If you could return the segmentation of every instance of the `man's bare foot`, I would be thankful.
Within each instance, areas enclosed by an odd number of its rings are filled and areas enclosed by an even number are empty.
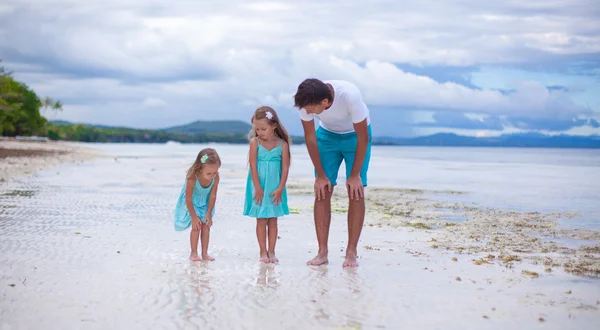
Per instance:
[[[275,254],[276,253],[271,253],[267,254],[269,255],[269,262],[272,263],[278,263],[279,261]]]
[[[263,263],[269,263],[269,258],[268,254],[264,253],[266,254],[261,254],[259,261]]]
[[[346,256],[345,261],[344,259],[343,266],[344,268],[349,267],[353,268],[359,266],[357,259],[355,256]]]
[[[215,258],[210,256],[207,254],[206,254],[202,256],[202,260],[205,261],[214,261],[215,259]]]
[[[315,266],[328,264],[328,259],[327,255],[317,255],[316,257],[306,263],[308,265]]]
[[[203,259],[201,258],[196,254],[191,254],[189,258],[190,260],[195,261],[200,261]]]

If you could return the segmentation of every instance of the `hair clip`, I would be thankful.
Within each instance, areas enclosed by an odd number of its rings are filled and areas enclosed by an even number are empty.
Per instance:
[[[206,162],[208,159],[208,155],[206,154],[202,156],[201,159],[201,163],[206,163]]]
[[[265,114],[267,119],[271,120],[273,117],[273,113],[269,111],[268,110]]]

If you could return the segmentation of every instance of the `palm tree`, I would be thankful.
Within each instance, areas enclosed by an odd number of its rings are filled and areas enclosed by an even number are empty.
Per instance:
[[[63,105],[61,101],[56,101],[53,99],[49,97],[44,97],[41,101],[41,106],[43,110],[44,115],[46,110],[46,109],[51,108],[55,113],[62,110],[63,109]]]

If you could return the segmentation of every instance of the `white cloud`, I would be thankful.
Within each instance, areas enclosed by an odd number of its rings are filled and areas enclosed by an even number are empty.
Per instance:
[[[151,108],[159,108],[164,107],[168,104],[165,101],[159,98],[152,97],[148,97],[143,101],[143,105],[146,107]]]
[[[65,100],[63,116],[80,118],[83,113],[104,113],[101,118],[94,115],[90,119],[130,122],[149,127],[157,127],[199,119],[205,112],[217,119],[244,118],[257,106],[264,103],[290,110],[296,85],[308,76],[350,79],[359,85],[370,105],[394,108],[453,111],[499,115],[566,118],[589,113],[589,109],[575,105],[565,93],[548,91],[536,81],[515,81],[516,92],[507,95],[495,90],[477,90],[453,82],[440,83],[429,77],[406,72],[396,67],[393,63],[407,63],[418,66],[536,63],[539,57],[600,53],[600,26],[591,0],[515,2],[484,2],[476,0],[436,1],[379,1],[366,5],[360,1],[328,1],[264,2],[230,1],[222,2],[118,0],[91,1],[59,0],[7,0],[0,7],[0,55],[7,59],[6,65],[42,94]],[[147,117],[148,106],[160,113]]]

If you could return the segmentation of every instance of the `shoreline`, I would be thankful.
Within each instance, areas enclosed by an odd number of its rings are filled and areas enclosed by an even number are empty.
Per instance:
[[[77,146],[70,142],[56,141],[41,142],[35,141],[23,141],[10,138],[0,138],[0,185],[13,181],[24,176],[33,175],[39,171],[44,169],[66,163],[76,163],[91,160],[102,156],[101,152],[94,150]]]
[[[465,193],[454,191],[432,191],[417,189],[385,188],[367,188],[365,192],[366,198],[366,208],[365,227],[391,228],[412,232],[421,232],[427,235],[427,243],[430,248],[469,257],[475,265],[496,264],[510,268],[518,264],[524,267],[542,268],[545,273],[550,273],[558,269],[573,275],[596,279],[600,279],[600,231],[591,229],[570,229],[560,227],[559,221],[576,217],[576,212],[553,212],[517,211],[467,205],[461,202],[446,201],[431,195],[456,195]],[[347,192],[343,189],[336,189],[332,198],[332,214],[345,214],[347,210]],[[310,185],[302,182],[288,185],[288,194],[292,196],[303,196],[312,197],[313,192]],[[312,201],[301,208],[292,211],[299,213],[303,210],[313,210]],[[535,278],[541,275],[537,272],[523,270],[524,273]]]

